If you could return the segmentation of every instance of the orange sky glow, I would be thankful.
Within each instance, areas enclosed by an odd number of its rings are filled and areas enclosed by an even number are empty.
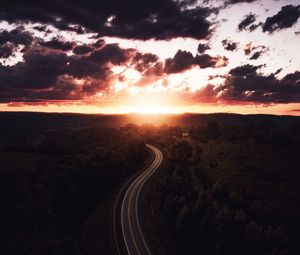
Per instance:
[[[130,11],[124,5],[119,11],[120,18],[110,11],[101,13],[101,7],[96,13],[87,6],[81,6],[85,11],[80,12],[78,17],[69,17],[67,12],[56,13],[57,8],[36,10],[39,15],[45,11],[50,13],[48,19],[36,19],[34,8],[29,12],[19,16],[17,11],[11,15],[15,20],[0,20],[0,111],[70,112],[115,114],[124,113],[164,114],[228,112],[232,113],[251,114],[300,115],[300,58],[296,55],[299,51],[300,25],[300,6],[298,0],[224,1],[189,1],[163,0],[173,8],[165,10],[157,10],[157,5],[149,6],[143,11],[145,16],[138,21],[129,19],[123,24]],[[8,17],[13,10],[9,8],[4,10]],[[83,17],[84,13],[90,14],[85,19],[91,18],[87,23]],[[166,15],[171,19],[177,17],[171,24]],[[27,11],[20,5],[20,11]]]

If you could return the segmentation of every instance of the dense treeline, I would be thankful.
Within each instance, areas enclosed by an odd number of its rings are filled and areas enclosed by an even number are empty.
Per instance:
[[[169,139],[166,134],[161,138],[161,146],[166,148],[165,153],[167,160],[166,166],[158,185],[161,199],[160,203],[172,237],[173,243],[178,249],[178,254],[293,254],[299,253],[300,178],[299,145],[300,145],[299,124],[287,125],[277,125],[268,120],[244,120],[242,124],[214,122],[208,121],[196,127],[182,129],[179,133],[189,131],[190,138],[175,137],[171,131]]]
[[[97,206],[101,205],[113,191],[117,191],[119,184],[142,165],[147,157],[147,152],[144,144],[140,137],[130,129],[126,128],[121,129],[95,128],[74,128],[65,126],[48,130],[41,133],[31,133],[30,136],[22,135],[23,139],[18,139],[19,133],[10,132],[9,137],[5,137],[6,142],[2,143],[1,152],[0,193],[1,208],[0,215],[0,254],[54,254],[86,254],[81,244],[82,226]],[[99,240],[109,238],[108,233],[100,233]],[[103,224],[110,225],[109,214]],[[7,162],[9,155],[14,161]],[[31,164],[26,162],[31,158]],[[1,133],[2,137],[8,135]]]
[[[179,254],[246,254],[299,254],[300,218],[300,163],[299,159],[300,131],[300,118],[292,117],[264,116],[247,116],[227,114],[167,116],[170,125],[153,126],[155,118],[163,123],[162,119],[156,117],[145,122],[152,123],[138,126],[134,124],[123,126],[131,117],[119,116],[2,113],[0,129],[0,198],[2,204],[0,215],[0,254],[28,254],[33,255],[50,254],[111,254],[113,246],[110,234],[111,224],[110,218],[114,198],[125,179],[142,165],[147,157],[144,141],[155,145],[162,149],[164,154],[164,169],[160,173],[157,184],[153,189],[155,194],[154,208],[158,203],[160,212],[157,217],[164,227],[165,234],[172,239],[166,242]]]

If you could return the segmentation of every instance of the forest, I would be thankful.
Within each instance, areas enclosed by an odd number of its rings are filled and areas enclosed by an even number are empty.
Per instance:
[[[189,137],[180,137],[182,130],[179,126],[176,137],[169,128],[169,139],[165,134],[160,143],[167,158],[164,171],[161,171],[160,181],[156,184],[160,200],[158,207],[167,226],[167,232],[170,237],[170,242],[173,247],[172,252],[179,254],[291,254],[299,254],[300,198],[300,163],[299,159],[300,131],[300,120],[290,122],[280,117],[263,118],[248,116],[239,121],[228,122],[213,120],[203,121],[200,125],[186,128],[184,132],[189,132]]]
[[[2,204],[0,214],[0,254],[28,254],[32,255],[51,254],[92,254],[96,251],[101,253],[107,251],[110,236],[106,234],[110,227],[110,205],[107,201],[118,190],[121,183],[143,165],[148,156],[145,146],[138,134],[132,133],[130,129],[98,128],[76,125],[78,118],[73,116],[38,115],[26,114],[15,119],[15,114],[3,117],[5,121],[1,127],[0,170],[0,200]],[[93,231],[90,221],[94,220],[92,215],[96,210],[100,211],[97,217],[99,231],[95,234],[99,235],[96,248],[91,247],[90,243],[93,236]],[[80,122],[84,122],[81,118]]]
[[[64,114],[12,113],[1,113],[0,138],[0,200],[2,204],[0,215],[0,254],[26,254],[35,255],[50,254],[76,255],[115,254],[111,232],[111,217],[114,200],[124,182],[144,165],[149,156],[145,144],[150,143],[160,149],[165,157],[162,168],[150,183],[153,191],[148,198],[155,212],[153,222],[161,222],[152,226],[163,237],[161,243],[170,254],[219,254],[272,255],[299,254],[300,198],[300,146],[300,118],[285,116],[221,114],[165,116],[164,120],[153,116],[145,117],[116,115],[112,116]]]

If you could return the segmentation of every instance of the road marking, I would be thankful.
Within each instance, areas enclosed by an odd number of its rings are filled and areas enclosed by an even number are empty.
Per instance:
[[[127,253],[130,255],[137,255],[135,254],[143,255],[145,254],[152,255],[142,231],[140,223],[139,212],[138,208],[140,193],[144,185],[159,167],[162,161],[163,157],[161,152],[156,147],[147,144],[146,146],[153,151],[155,157],[151,164],[139,175],[136,178],[130,185],[127,189],[124,196],[122,201],[121,212],[121,219],[122,237],[126,247]],[[136,233],[134,233],[134,229],[133,227],[136,223],[135,229],[137,229]],[[127,207],[127,210],[124,208]],[[116,239],[116,232],[115,237]],[[133,245],[130,244],[133,243]]]

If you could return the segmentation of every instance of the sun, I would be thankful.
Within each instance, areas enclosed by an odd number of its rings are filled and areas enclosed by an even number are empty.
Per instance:
[[[130,113],[150,114],[170,114],[175,113],[173,108],[171,107],[157,106],[153,106],[145,105],[143,106],[131,106],[130,109]]]
[[[148,93],[139,93],[134,95],[130,94],[130,95],[126,100],[125,107],[127,112],[129,113],[152,114],[170,114],[175,113],[175,102],[169,97],[171,96],[164,93],[158,92],[152,92]]]

